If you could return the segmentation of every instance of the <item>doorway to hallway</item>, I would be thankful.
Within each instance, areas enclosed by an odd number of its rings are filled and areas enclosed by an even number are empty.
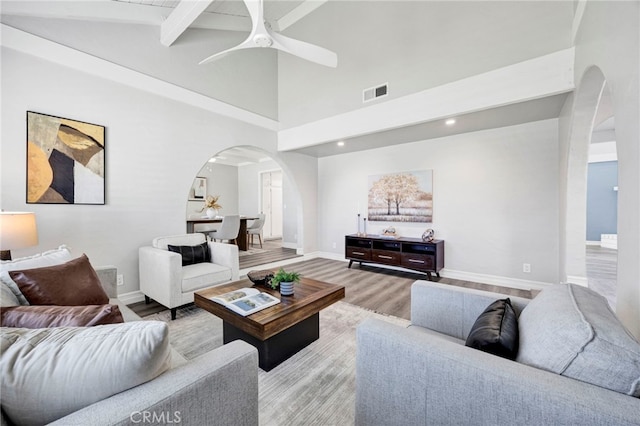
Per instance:
[[[263,229],[263,237],[265,240],[282,238],[283,228],[283,176],[281,170],[261,172],[261,210],[265,215],[265,221]]]

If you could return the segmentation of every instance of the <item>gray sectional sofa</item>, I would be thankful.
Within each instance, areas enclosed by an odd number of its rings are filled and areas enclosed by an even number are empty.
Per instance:
[[[361,426],[390,425],[559,425],[640,425],[640,351],[637,341],[623,330],[613,338],[596,323],[612,315],[603,297],[603,304],[586,292],[588,303],[577,298],[578,304],[585,303],[597,313],[577,313],[575,327],[555,318],[554,312],[565,311],[576,315],[574,307],[562,307],[557,295],[548,293],[525,319],[523,313],[532,300],[510,297],[520,323],[520,352],[515,361],[503,358],[465,346],[465,340],[478,316],[494,301],[509,296],[418,280],[412,287],[411,324],[407,329],[374,318],[364,321],[357,329],[356,405],[356,424]],[[564,342],[570,342],[582,330],[586,331],[585,338],[561,374],[519,362],[521,356],[528,362],[540,353],[546,338],[552,344],[549,353],[552,358],[562,353]],[[602,379],[614,381],[603,386],[621,385],[627,394],[565,376],[573,370],[581,370],[587,379],[598,378],[598,373],[588,370],[603,363],[594,359],[601,356],[610,357],[604,367]],[[532,324],[534,314],[539,315],[545,304],[551,305],[551,314],[541,313],[545,318],[535,320],[540,324]],[[547,336],[540,326],[554,329],[553,335]],[[574,289],[576,294],[585,293],[579,289]],[[626,377],[617,379],[618,374]]]
[[[117,425],[140,424],[221,425],[258,425],[258,356],[255,348],[241,341],[234,341],[188,362],[172,349],[171,368],[152,380],[111,396],[65,416],[51,423],[58,425]],[[141,320],[137,315],[117,299],[116,282],[117,270],[113,267],[96,268],[99,278],[112,303],[118,305],[126,322]],[[3,412],[1,425],[11,425]],[[37,397],[32,403],[37,403]]]

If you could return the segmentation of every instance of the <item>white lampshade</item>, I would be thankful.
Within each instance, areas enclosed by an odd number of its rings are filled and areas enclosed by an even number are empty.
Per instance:
[[[37,245],[38,241],[35,213],[27,212],[0,212],[0,250],[6,250],[19,249]]]

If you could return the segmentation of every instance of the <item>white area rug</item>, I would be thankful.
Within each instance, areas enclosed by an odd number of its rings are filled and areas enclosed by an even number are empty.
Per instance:
[[[320,338],[269,372],[259,371],[260,425],[350,425],[354,423],[355,400],[355,363],[356,347],[355,332],[357,325],[367,318],[373,317],[403,326],[410,325],[407,320],[380,314],[343,302],[338,302],[320,312]],[[194,306],[179,309],[177,319],[171,322],[168,310],[143,318],[147,320],[160,320],[169,323],[171,345],[188,360],[222,345],[222,321],[213,315]]]

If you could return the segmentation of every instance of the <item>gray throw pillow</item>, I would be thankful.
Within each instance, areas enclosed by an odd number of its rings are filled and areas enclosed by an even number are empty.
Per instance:
[[[574,284],[557,284],[545,289],[526,306],[519,318],[520,347],[516,361],[635,397],[640,397],[640,344],[620,322],[610,308],[605,298],[590,289]]]

